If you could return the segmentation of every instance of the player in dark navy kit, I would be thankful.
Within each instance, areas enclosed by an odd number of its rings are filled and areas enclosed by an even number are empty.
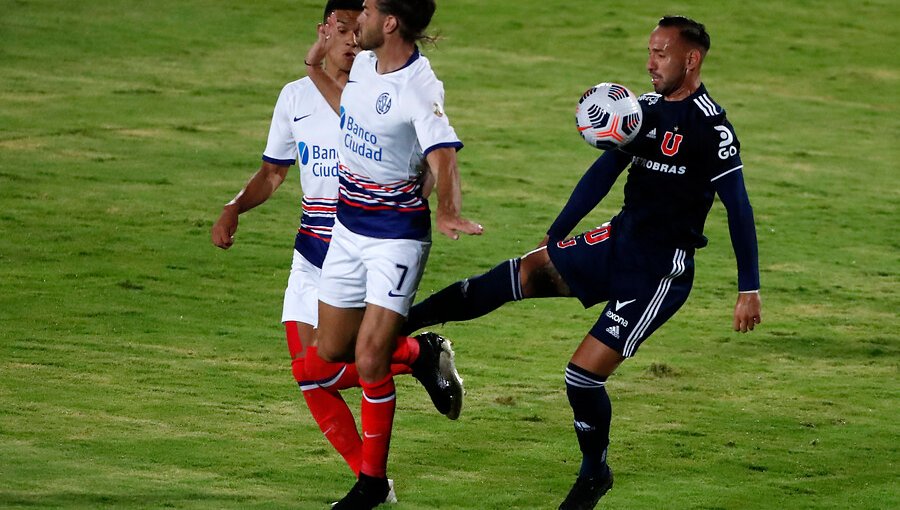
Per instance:
[[[585,173],[539,248],[519,258],[506,261],[487,273],[455,283],[411,308],[406,330],[411,331],[443,322],[467,320],[482,316],[509,301],[541,297],[577,297],[586,308],[607,301],[601,315],[572,356],[565,375],[568,399],[574,412],[574,424],[583,458],[578,478],[559,509],[591,509],[612,486],[614,477],[606,462],[612,408],[604,384],[623,360],[634,355],[641,344],[683,305],[691,289],[694,272],[694,251],[708,244],[702,230],[716,193],[727,210],[730,234],[737,261],[739,293],[734,311],[734,329],[745,333],[761,321],[757,247],[753,215],[744,184],[738,139],[722,108],[709,95],[700,78],[701,65],[711,44],[704,25],[680,16],[662,17],[650,37],[647,67],[655,92],[640,97],[644,118],[638,137],[625,147],[605,152]],[[608,224],[566,240],[573,227],[601,201],[630,162],[622,209]]]

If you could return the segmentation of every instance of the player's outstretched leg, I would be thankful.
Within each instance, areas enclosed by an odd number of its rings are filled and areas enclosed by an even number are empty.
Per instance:
[[[498,308],[505,303],[523,299],[520,277],[520,269],[521,259],[516,258],[504,262],[484,274],[456,282],[439,291],[411,308],[406,322],[402,329],[402,334],[408,334],[429,326],[446,322],[470,320],[484,315]]]
[[[459,416],[461,411],[464,393],[463,382],[455,367],[455,356],[449,340],[435,333],[425,332],[414,337],[419,343],[419,354],[417,358],[412,364],[412,375],[421,383],[428,393],[437,410],[452,420],[456,420]]]

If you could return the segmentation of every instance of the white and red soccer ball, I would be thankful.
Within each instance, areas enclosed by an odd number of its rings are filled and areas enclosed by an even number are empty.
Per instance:
[[[622,85],[611,83],[601,83],[590,88],[581,96],[576,109],[576,126],[583,139],[592,146],[604,150],[619,148],[632,141],[639,131],[642,121],[642,112],[637,97],[628,89]]]

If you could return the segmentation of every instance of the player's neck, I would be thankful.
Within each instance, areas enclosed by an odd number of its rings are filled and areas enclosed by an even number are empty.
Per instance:
[[[349,72],[341,70],[336,64],[330,63],[327,61],[324,69],[325,73],[343,87],[347,84],[349,77]]]
[[[664,96],[664,100],[669,101],[680,101],[689,97],[699,89],[701,85],[701,80],[699,75],[694,75],[692,76],[688,76],[678,88],[671,93]]]
[[[380,47],[373,50],[377,58],[377,63],[376,70],[378,74],[387,74],[398,70],[404,67],[416,50],[415,43],[398,40],[396,41],[386,41]]]

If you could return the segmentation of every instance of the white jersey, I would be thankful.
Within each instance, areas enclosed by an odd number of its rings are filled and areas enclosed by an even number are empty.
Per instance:
[[[317,267],[321,267],[331,237],[338,197],[338,173],[339,163],[337,146],[340,135],[339,119],[309,78],[307,77],[284,85],[275,107],[263,160],[278,165],[292,165],[299,160],[300,181],[303,191],[301,220],[295,242],[295,249]]]
[[[443,109],[444,95],[443,84],[436,78],[428,60],[416,50],[404,67],[391,73],[381,74],[376,73],[377,58],[372,51],[363,51],[356,58],[341,99],[339,152],[340,156],[340,199],[336,212],[341,223],[353,232],[370,237],[402,239],[424,239],[430,237],[430,214],[427,201],[421,195],[420,164],[430,151],[444,147],[462,148],[462,144],[451,126]]]

